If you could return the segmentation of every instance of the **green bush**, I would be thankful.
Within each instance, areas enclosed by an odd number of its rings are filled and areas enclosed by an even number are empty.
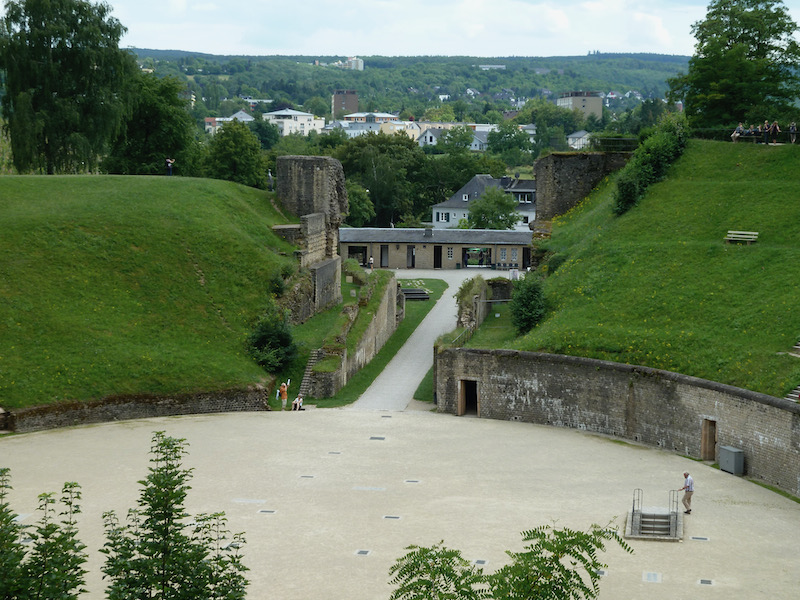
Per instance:
[[[645,139],[634,153],[632,158],[619,174],[617,180],[617,191],[613,210],[615,214],[621,215],[637,204],[649,185],[663,179],[672,163],[683,153],[686,143],[688,132],[682,117],[667,115],[653,132]]]
[[[295,357],[297,353],[297,347],[293,340],[290,327],[286,315],[273,305],[269,307],[256,323],[253,330],[247,339],[249,353],[267,372],[274,373],[288,365]]]
[[[545,298],[540,277],[529,274],[515,284],[510,306],[512,322],[519,335],[525,334],[538,324],[544,316],[546,308]]]

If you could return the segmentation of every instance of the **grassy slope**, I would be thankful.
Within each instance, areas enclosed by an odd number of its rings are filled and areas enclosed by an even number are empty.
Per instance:
[[[266,374],[246,356],[243,343],[251,321],[264,306],[268,292],[265,283],[285,260],[275,250],[291,253],[292,248],[272,234],[269,226],[281,221],[263,192],[219,181],[156,177],[75,177],[0,176],[0,336],[0,405],[10,408],[66,400],[85,400],[109,395],[217,389],[259,381]]]
[[[576,210],[558,220],[547,246],[569,258],[547,281],[546,289],[552,310],[544,322],[528,336],[503,344],[510,347],[593,357],[671,370],[780,396],[800,383],[800,360],[784,355],[800,337],[800,291],[800,178],[797,171],[800,148],[693,141],[666,181],[653,186],[639,206],[620,218],[611,216],[613,185],[607,182]],[[722,239],[728,229],[760,231],[759,242],[750,246],[725,245]]]

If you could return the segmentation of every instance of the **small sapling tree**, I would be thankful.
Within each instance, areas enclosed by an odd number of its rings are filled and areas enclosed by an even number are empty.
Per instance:
[[[156,432],[152,440],[151,463],[147,477],[140,482],[142,488],[137,509],[129,510],[127,523],[121,523],[114,512],[104,513],[107,542],[101,552],[107,556],[103,571],[110,581],[107,592],[108,600],[126,600],[130,598],[146,598],[156,600],[238,600],[245,597],[247,582],[243,574],[246,568],[241,562],[239,548],[244,542],[242,534],[231,536],[225,527],[224,514],[198,515],[191,524],[184,508],[192,469],[182,468],[181,460],[186,452],[186,440],[166,436],[163,432]]]
[[[64,484],[60,501],[61,511],[56,515],[57,503],[54,493],[40,494],[38,507],[42,514],[39,522],[31,528],[20,526],[6,499],[10,487],[10,469],[0,467],[0,598],[18,600],[59,598],[65,600],[77,599],[84,587],[86,570],[82,567],[86,561],[85,546],[77,539],[76,515],[80,513],[80,485],[71,481]],[[26,552],[22,539],[23,534],[31,540],[30,550]]]

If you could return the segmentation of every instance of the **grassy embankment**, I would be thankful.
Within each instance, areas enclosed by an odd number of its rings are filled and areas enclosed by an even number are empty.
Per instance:
[[[220,181],[157,177],[74,176],[70,177],[0,176],[0,352],[0,406],[12,408],[72,400],[81,401],[123,394],[156,394],[240,387],[267,379],[267,374],[246,355],[245,338],[255,317],[264,307],[269,294],[268,281],[290,265],[293,248],[271,232],[272,224],[283,222],[264,192]]]
[[[800,339],[800,226],[800,178],[797,171],[799,147],[692,141],[665,181],[653,186],[639,205],[621,217],[611,215],[614,185],[608,180],[580,206],[556,221],[547,248],[556,254],[552,266],[560,264],[544,283],[550,309],[544,321],[531,333],[516,339],[510,326],[497,328],[499,319],[488,318],[482,331],[471,340],[469,346],[500,347],[584,356],[675,371],[781,397],[800,383],[800,360],[785,354]],[[722,243],[727,230],[759,231],[759,241],[751,246]]]

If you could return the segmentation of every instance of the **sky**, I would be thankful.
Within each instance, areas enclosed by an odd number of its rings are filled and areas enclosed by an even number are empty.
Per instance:
[[[120,42],[122,47],[181,50],[224,55],[391,56],[442,55],[497,56],[576,56],[594,52],[640,52],[664,54],[693,55],[695,41],[691,34],[691,25],[704,18],[709,0],[338,0],[302,0],[296,1],[258,0],[236,3],[224,0],[107,0],[113,15],[129,30]],[[800,0],[783,1],[796,23],[800,17]]]

